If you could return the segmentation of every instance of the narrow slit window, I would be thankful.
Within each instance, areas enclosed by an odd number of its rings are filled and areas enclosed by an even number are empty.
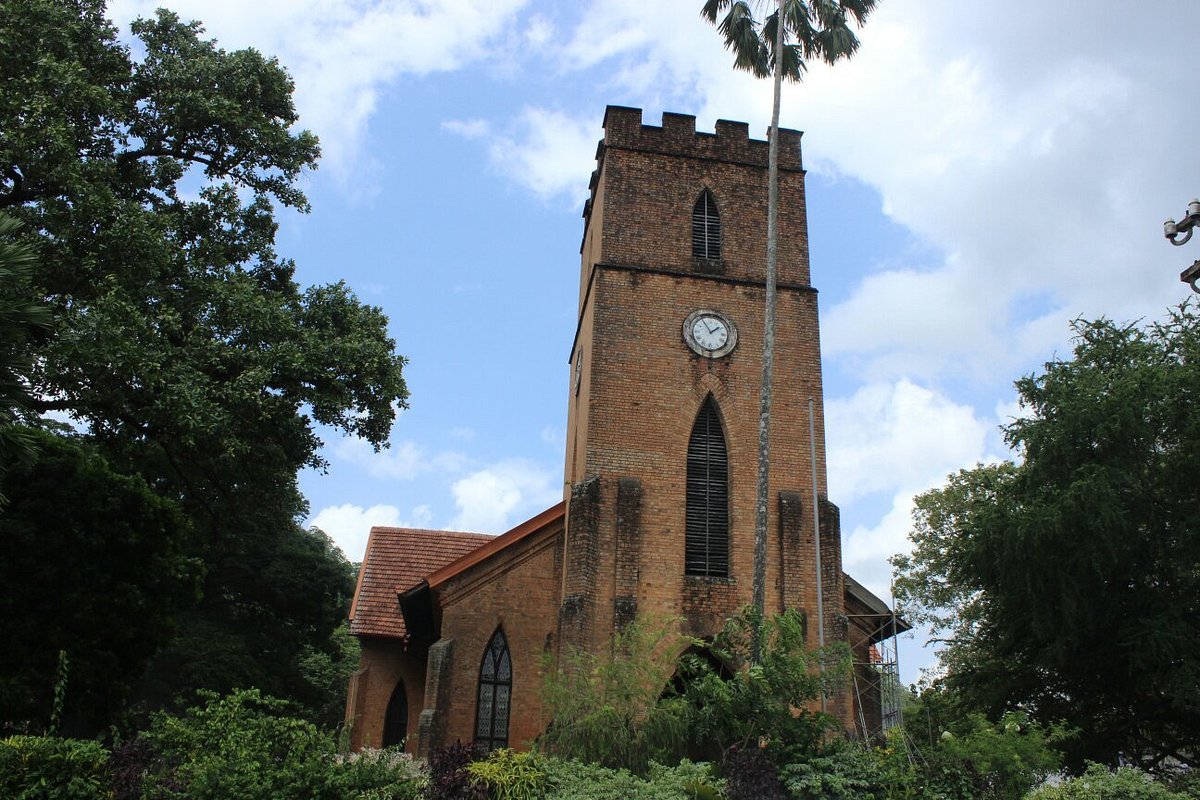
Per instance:
[[[697,200],[693,210],[692,224],[693,242],[693,257],[715,261],[721,257],[721,234],[720,219],[714,195],[706,188]]]
[[[497,628],[486,647],[481,664],[479,680],[475,742],[488,750],[507,747],[512,683],[512,669],[510,652],[503,631]]]
[[[685,554],[685,570],[687,574],[720,577],[727,577],[729,573],[728,471],[726,443],[715,401],[710,394],[706,399],[696,419],[689,442],[687,456]]]

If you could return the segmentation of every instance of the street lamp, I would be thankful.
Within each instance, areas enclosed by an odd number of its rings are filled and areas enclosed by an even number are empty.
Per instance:
[[[1200,223],[1200,199],[1194,199],[1188,204],[1186,216],[1178,223],[1172,219],[1166,220],[1164,224],[1164,235],[1173,245],[1180,246],[1188,242],[1191,238],[1195,229]],[[1181,281],[1189,284],[1195,292],[1200,293],[1200,259],[1180,274]]]

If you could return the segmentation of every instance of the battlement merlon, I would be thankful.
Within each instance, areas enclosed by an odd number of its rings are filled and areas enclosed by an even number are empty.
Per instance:
[[[768,165],[768,140],[750,140],[747,123],[724,120],[717,120],[714,133],[696,133],[695,116],[666,112],[662,114],[662,127],[642,124],[642,109],[610,105],[606,109],[603,125],[605,133],[600,148],[610,147],[640,150],[760,166],[765,169]],[[802,171],[801,131],[780,128],[779,166],[781,170]]]

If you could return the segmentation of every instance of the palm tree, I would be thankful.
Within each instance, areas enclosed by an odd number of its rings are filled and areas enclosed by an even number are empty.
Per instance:
[[[32,453],[33,444],[26,428],[19,423],[30,409],[31,393],[25,381],[32,360],[28,340],[49,330],[51,321],[49,309],[32,298],[28,285],[36,263],[32,246],[18,239],[19,221],[0,213],[0,478],[10,465]],[[5,504],[5,497],[0,493],[0,508]]]
[[[850,17],[860,27],[879,0],[759,0],[757,6],[775,8],[761,23],[746,0],[706,0],[700,15],[717,27],[735,58],[735,68],[749,71],[757,77],[773,76],[773,104],[769,140],[767,249],[763,370],[760,397],[759,439],[753,589],[753,603],[760,615],[764,614],[768,499],[769,436],[774,343],[777,268],[778,172],[778,131],[783,77],[800,82],[809,60],[819,59],[831,64],[854,55],[860,43],[850,26]],[[759,649],[757,638],[751,654],[757,663]]]

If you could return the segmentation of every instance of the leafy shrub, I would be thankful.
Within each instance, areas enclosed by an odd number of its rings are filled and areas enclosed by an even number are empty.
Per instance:
[[[0,796],[9,800],[83,800],[109,798],[109,779],[106,767],[109,752],[97,742],[46,736],[13,736],[0,741]]]
[[[212,692],[200,692],[204,705],[188,709],[182,716],[156,714],[145,737],[160,756],[146,776],[142,791],[147,800],[169,800],[176,797],[191,800],[273,800],[279,798],[337,799],[339,794],[333,776],[334,742],[309,722],[287,716],[288,704],[253,690],[238,690],[223,698]]]
[[[725,784],[713,776],[710,765],[682,761],[674,768],[651,763],[646,778],[641,778],[626,769],[614,769],[576,761],[548,758],[543,763],[549,790],[545,796],[559,800],[608,800],[632,798],[639,800],[713,800],[720,797]]]
[[[474,780],[467,767],[474,761],[483,758],[485,754],[479,746],[456,741],[456,743],[432,750],[429,760],[429,779],[425,792],[426,800],[487,800],[487,793],[485,788]]]
[[[1027,800],[1188,800],[1192,795],[1173,792],[1167,786],[1155,782],[1143,772],[1130,768],[1122,768],[1111,771],[1100,765],[1090,763],[1084,775],[1067,780],[1056,786],[1044,786],[1027,795]]]
[[[144,775],[150,770],[157,759],[157,754],[152,745],[144,737],[138,737],[114,745],[108,759],[108,769],[110,774],[114,800],[141,800]]]
[[[547,778],[535,753],[518,753],[506,748],[493,751],[484,760],[471,763],[465,768],[475,781],[485,786],[490,800],[538,800],[541,796]]]
[[[727,784],[726,792],[729,800],[786,800],[786,794],[777,769],[765,750],[757,747],[735,747],[727,753],[723,763],[723,769]]]
[[[684,659],[683,696],[689,708],[693,738],[702,746],[716,745],[723,753],[735,747],[745,750],[764,741],[779,764],[788,752],[818,752],[824,733],[838,723],[831,716],[807,710],[807,706],[824,693],[832,693],[845,685],[849,675],[850,653],[842,642],[816,652],[807,648],[804,614],[791,610],[765,620],[757,610],[749,606],[730,619],[711,644],[712,662],[692,655]],[[750,663],[754,637],[760,637],[760,657],[757,663]],[[722,674],[714,664],[724,665],[730,674]]]
[[[906,774],[897,775],[886,766],[888,752],[883,750],[870,750],[853,743],[845,743],[831,748],[819,755],[814,755],[803,761],[788,764],[781,768],[780,773],[789,795],[796,800],[882,800],[886,798],[907,796],[898,791],[889,794],[885,786],[899,790],[910,785]],[[907,772],[908,764],[905,760],[903,772]]]
[[[674,761],[685,753],[688,734],[689,709],[679,698],[662,696],[676,669],[678,655],[692,640],[678,633],[676,620],[653,621],[639,617],[616,635],[611,647],[598,654],[576,649],[564,649],[557,669],[547,662],[543,696],[551,721],[537,745],[546,753],[645,774],[653,761]]]
[[[338,757],[334,762],[335,768],[333,778],[341,796],[350,800],[416,800],[422,796],[427,783],[427,776],[422,762],[418,761],[398,747],[382,749],[368,749]]]

